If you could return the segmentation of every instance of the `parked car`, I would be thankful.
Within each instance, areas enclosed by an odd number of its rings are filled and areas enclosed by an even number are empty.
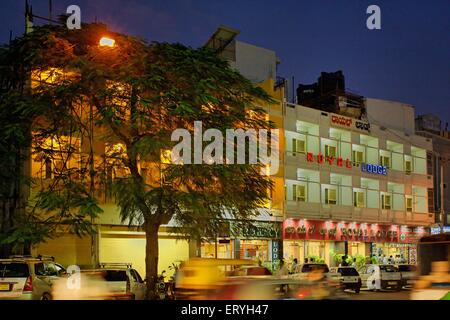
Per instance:
[[[101,268],[95,269],[83,270],[78,274],[72,274],[66,281],[75,280],[70,277],[79,277],[79,287],[70,289],[67,288],[64,282],[60,282],[59,284],[54,286],[54,290],[53,294],[56,299],[67,300],[65,299],[74,300],[143,300],[145,296],[146,285],[137,271],[132,268],[130,264],[102,264]]]
[[[66,277],[65,269],[62,265],[55,263],[53,258],[41,256],[36,257],[22,256],[13,256],[9,259],[0,259],[0,299],[35,300],[48,300],[52,299],[52,284],[61,277]]]
[[[416,265],[406,264],[400,264],[395,266],[397,267],[397,268],[401,274],[402,282],[402,287],[407,287],[409,288],[413,286],[417,278],[417,267]]]
[[[384,265],[370,264],[363,266],[359,271],[358,269],[361,279],[363,288],[367,288],[370,290],[379,290],[390,289],[401,290],[402,287],[401,274],[398,270],[394,265]]]
[[[330,269],[330,274],[333,275],[338,275],[338,278],[340,282],[340,287],[345,290],[348,289],[353,290],[357,293],[359,293],[362,285],[361,278],[358,272],[355,267],[347,266],[343,267],[335,267]]]

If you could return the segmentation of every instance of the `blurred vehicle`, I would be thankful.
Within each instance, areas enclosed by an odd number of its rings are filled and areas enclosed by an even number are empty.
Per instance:
[[[411,300],[450,300],[450,234],[439,234],[423,237],[419,240],[418,247],[418,273],[419,275],[415,283],[411,296]]]
[[[109,264],[101,264],[99,269],[83,270],[79,273],[72,274],[69,278],[59,282],[54,287],[53,295],[55,299],[67,300],[142,300],[145,298],[146,286],[140,275],[135,269],[131,268],[131,264],[124,264],[113,263]],[[75,284],[78,280],[79,286],[74,288],[68,288],[67,283],[72,281]]]
[[[9,259],[0,259],[0,299],[50,300],[52,297],[51,293],[53,283],[61,277],[65,276],[65,271],[64,267],[54,261],[54,257],[40,256],[36,257],[26,256],[13,256]]]
[[[228,278],[212,298],[216,300],[310,300],[333,299],[341,299],[345,297],[336,293],[334,288],[328,286],[327,281],[317,281],[301,280],[292,278],[278,277],[270,277],[266,278],[256,277]]]
[[[229,276],[234,276],[232,277],[241,276],[271,276],[272,272],[267,268],[262,266],[242,266],[226,274]]]
[[[211,299],[220,288],[226,280],[226,275],[230,274],[226,269],[230,269],[236,267],[255,264],[255,262],[250,260],[236,259],[220,259],[198,258],[194,258],[187,261],[181,265],[176,275],[175,292],[176,299],[197,299],[202,300],[207,299]]]
[[[417,278],[417,267],[416,265],[406,264],[400,264],[396,265],[396,267],[401,274],[402,286],[403,287],[408,287],[406,288],[412,287],[414,283]]]
[[[337,278],[340,282],[340,287],[344,290],[348,289],[353,290],[357,293],[359,293],[362,285],[361,277],[355,267],[346,266],[344,267],[335,267],[330,269],[330,276]]]
[[[401,274],[395,266],[391,265],[384,265],[370,264],[364,266],[358,271],[360,275],[362,283],[362,288],[366,288],[370,290],[381,290],[390,289],[401,290],[402,286]]]

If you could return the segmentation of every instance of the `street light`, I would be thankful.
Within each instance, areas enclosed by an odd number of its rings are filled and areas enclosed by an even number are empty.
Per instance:
[[[107,37],[102,37],[99,42],[99,46],[104,47],[102,46],[114,47],[115,43],[115,40]]]

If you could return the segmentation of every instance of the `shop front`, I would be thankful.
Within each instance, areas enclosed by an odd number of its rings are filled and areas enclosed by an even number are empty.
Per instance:
[[[247,259],[262,263],[270,263],[279,260],[282,248],[281,231],[281,222],[257,221],[253,221],[250,223],[243,223],[235,221],[229,221],[230,230],[228,235],[224,235],[210,242],[203,242],[201,246],[201,256],[207,258],[224,258]]]
[[[425,234],[424,228],[393,225],[387,225],[364,223],[344,222],[298,219],[286,219],[283,224],[283,237],[284,257],[287,261],[297,258],[299,262],[307,261],[324,262],[331,266],[335,266],[340,262],[338,257],[343,254],[355,257],[377,257],[377,262],[382,256],[397,258],[395,262],[416,263],[416,244],[419,238]]]

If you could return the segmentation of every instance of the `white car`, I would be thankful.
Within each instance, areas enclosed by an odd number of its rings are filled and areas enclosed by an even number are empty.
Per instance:
[[[79,273],[73,273],[69,278],[58,281],[54,286],[52,294],[55,300],[143,300],[145,297],[146,285],[137,271],[129,265],[121,264],[115,264],[110,267],[102,266],[104,268],[83,270]],[[73,288],[69,288],[67,283],[78,284],[77,286],[73,285]]]
[[[61,276],[65,276],[65,270],[61,265],[54,262],[53,258],[37,257],[37,258],[22,256],[16,256],[9,259],[0,259],[0,299],[27,300],[52,300],[52,286]]]
[[[357,293],[359,293],[361,288],[361,278],[358,272],[355,267],[347,266],[343,267],[336,267],[330,268],[330,274],[335,278],[339,279],[341,288],[344,290],[348,289],[353,290]]]
[[[400,265],[396,265],[401,274],[402,280],[402,285],[403,287],[407,287],[409,288],[413,286],[416,280],[418,275],[417,272],[417,266],[408,264],[398,264]]]
[[[358,270],[361,278],[362,284],[362,288],[366,288],[370,290],[379,290],[390,289],[401,290],[402,286],[402,281],[401,274],[398,270],[394,265],[384,265],[370,264],[366,265]]]

